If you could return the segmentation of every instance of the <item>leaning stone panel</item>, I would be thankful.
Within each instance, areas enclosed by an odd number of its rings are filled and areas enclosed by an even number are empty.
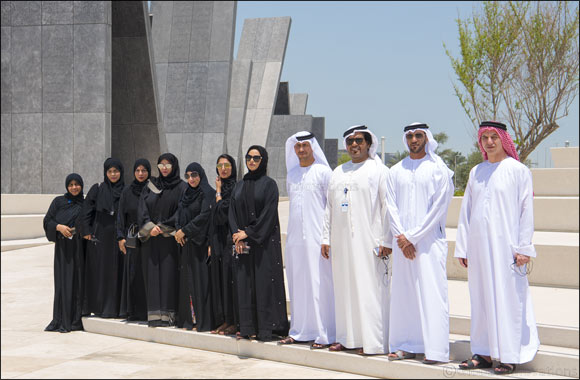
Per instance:
[[[192,160],[198,161],[207,170],[215,165],[215,159],[226,150],[226,128],[228,124],[230,87],[235,26],[236,2],[220,1],[199,1],[193,2],[171,1],[151,1],[151,11],[153,15],[152,28],[153,44],[163,132],[166,136],[168,150],[177,156],[184,167]]]
[[[304,93],[298,93],[294,94],[290,94],[289,98],[290,108],[290,115],[302,115],[306,114],[306,110],[308,97],[308,94]]]
[[[330,166],[333,170],[337,167],[338,161],[338,139],[325,139],[324,144],[324,152],[328,162]]]
[[[162,150],[166,150],[165,133],[159,133],[158,126],[158,103],[155,91],[154,63],[150,48],[151,44],[149,15],[146,2],[122,1],[115,1],[112,5],[112,122],[111,130],[112,138],[112,156],[120,159],[125,165],[125,181],[129,184],[133,179],[133,163],[138,158],[147,158],[154,166]]]
[[[245,19],[239,46],[237,59],[248,59],[253,61],[251,74],[245,120],[242,135],[242,144],[237,159],[241,161],[245,152],[249,146],[256,144],[266,146],[272,120],[283,62],[287,44],[291,21],[290,17],[273,18]]]

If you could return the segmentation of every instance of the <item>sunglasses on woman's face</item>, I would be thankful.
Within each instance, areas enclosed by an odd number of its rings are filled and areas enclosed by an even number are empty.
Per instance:
[[[185,179],[189,179],[191,176],[191,178],[195,178],[199,177],[199,173],[197,172],[192,172],[190,173],[185,173],[184,175]]]
[[[248,162],[252,160],[256,163],[259,163],[261,161],[262,157],[262,156],[257,155],[253,156],[248,154],[245,156],[246,162]]]
[[[216,165],[217,169],[230,168],[231,168],[231,164],[229,163],[221,163]]]
[[[160,169],[170,169],[172,168],[172,164],[159,164],[156,166]]]

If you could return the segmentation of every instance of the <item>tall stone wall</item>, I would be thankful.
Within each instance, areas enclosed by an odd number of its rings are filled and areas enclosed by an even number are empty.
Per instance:
[[[208,173],[213,173],[217,156],[225,151],[233,47],[235,28],[236,2],[224,1],[151,1],[153,46],[162,120],[162,129],[166,136],[167,148],[180,159],[183,169],[189,162],[196,161],[201,163]]]
[[[83,176],[86,187],[102,179],[102,164],[111,152],[111,3],[106,1],[1,1],[1,92],[2,164],[1,187],[2,193],[63,193],[65,175],[75,171]]]

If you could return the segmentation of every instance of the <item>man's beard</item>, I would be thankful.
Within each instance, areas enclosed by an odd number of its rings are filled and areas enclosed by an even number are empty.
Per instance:
[[[426,143],[426,142],[421,145],[415,148],[409,147],[410,152],[415,154],[420,153],[425,151]]]

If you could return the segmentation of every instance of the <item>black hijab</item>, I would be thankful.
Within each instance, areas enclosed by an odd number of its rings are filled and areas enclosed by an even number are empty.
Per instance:
[[[191,172],[196,172],[200,175],[200,180],[199,185],[195,188],[188,184],[188,188],[184,193],[180,201],[180,207],[187,207],[196,200],[202,192],[206,197],[210,197],[215,194],[215,190],[210,186],[208,182],[207,177],[203,168],[199,163],[193,162],[188,165],[184,173]]]
[[[253,145],[248,148],[246,155],[253,149],[258,150],[262,157],[260,164],[256,170],[250,171],[244,175],[243,180],[242,196],[245,201],[245,214],[242,218],[242,223],[245,227],[252,224],[256,219],[256,215],[254,195],[255,181],[266,175],[267,171],[268,153],[264,147],[257,145]],[[247,161],[246,166],[247,168]]]
[[[81,204],[84,202],[84,198],[83,189],[84,185],[82,177],[76,173],[71,173],[66,177],[65,182],[65,187],[67,191],[64,195],[68,201],[68,203],[72,203]],[[81,190],[77,196],[73,196],[68,190],[68,187],[71,181],[75,180],[81,186]]]
[[[65,225],[70,227],[74,227],[75,221],[82,209],[82,205],[84,201],[83,190],[84,183],[82,177],[76,173],[71,173],[66,177],[65,184],[67,191],[63,196],[67,199],[62,203],[60,203],[54,215],[54,219],[56,223]],[[68,185],[74,180],[81,185],[81,190],[77,196],[73,196],[68,190]]]
[[[143,188],[147,183],[147,181],[151,176],[151,167],[150,162],[146,159],[142,158],[138,158],[135,162],[133,169],[133,174],[139,166],[143,165],[148,172],[148,174],[147,179],[142,182],[140,182],[135,178],[133,181],[130,186],[132,191],[134,195],[139,196],[140,196],[141,192]]]
[[[179,175],[179,164],[178,160],[176,156],[170,153],[165,153],[158,157],[157,164],[160,164],[162,160],[167,160],[172,166],[172,170],[167,177],[164,177],[159,169],[159,176],[157,177],[150,178],[150,181],[160,190],[167,189],[171,189],[176,186],[182,181]]]
[[[104,181],[99,188],[96,205],[97,211],[105,212],[112,215],[116,212],[120,196],[124,188],[124,169],[121,161],[115,158],[108,158],[104,163]],[[117,168],[120,172],[120,177],[118,181],[114,183],[111,183],[107,176],[107,172],[111,167]]]
[[[220,177],[222,184],[221,190],[221,194],[222,200],[226,200],[230,197],[236,182],[237,176],[237,172],[236,165],[235,161],[233,157],[227,154],[223,154],[218,157],[216,163],[217,164],[221,158],[227,159],[231,165],[231,169],[232,169],[231,173],[229,177],[224,179]],[[219,177],[219,170],[216,165],[216,171]]]

